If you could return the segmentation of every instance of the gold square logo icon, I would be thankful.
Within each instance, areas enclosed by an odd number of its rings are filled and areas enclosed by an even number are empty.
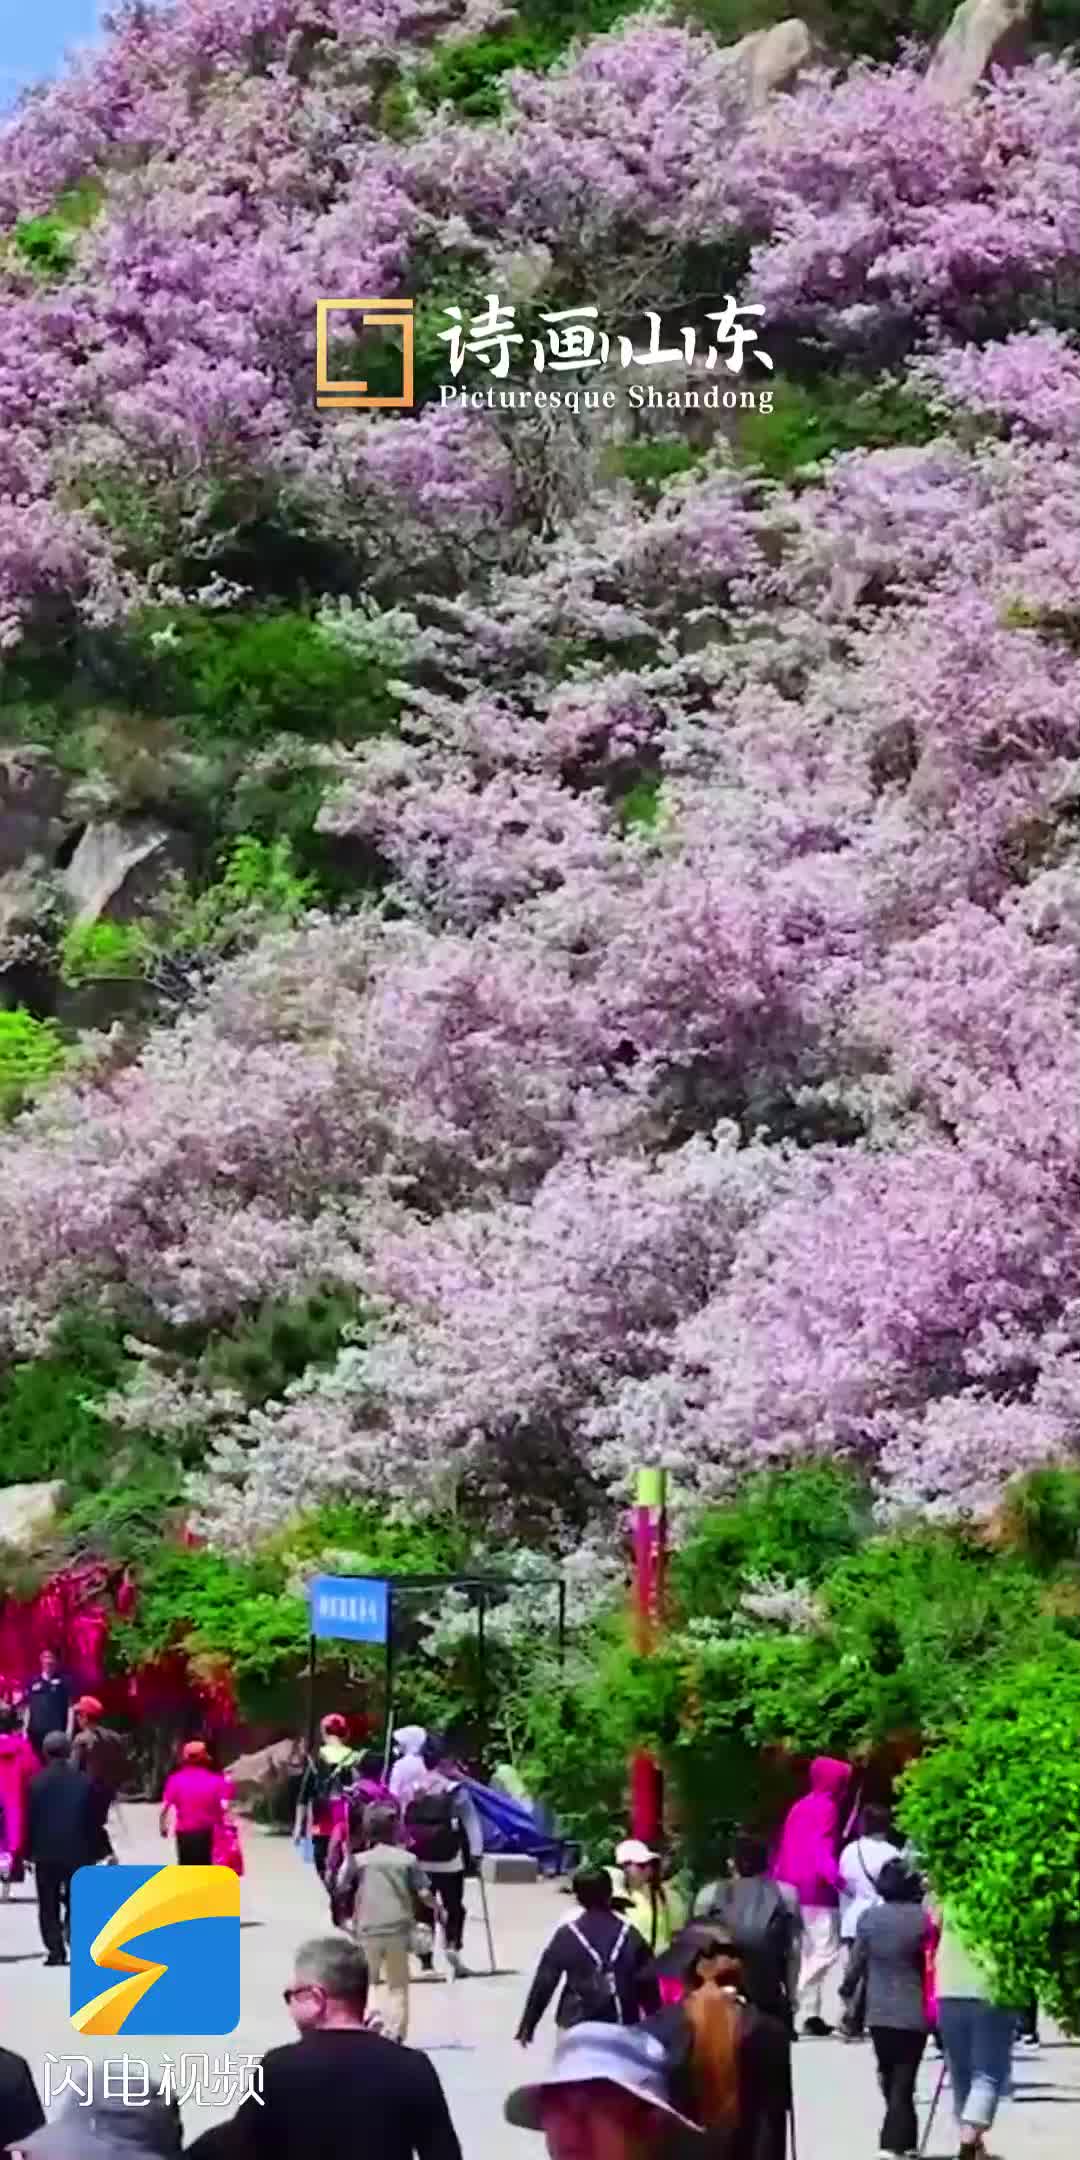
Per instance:
[[[375,409],[404,409],[413,406],[414,386],[414,333],[413,302],[407,299],[349,298],[321,298],[316,301],[317,339],[316,405],[318,409],[370,410]],[[379,330],[400,329],[402,333],[402,389],[400,395],[379,395],[369,392],[366,381],[334,380],[329,376],[329,352],[330,314],[344,311],[358,312],[362,326]]]

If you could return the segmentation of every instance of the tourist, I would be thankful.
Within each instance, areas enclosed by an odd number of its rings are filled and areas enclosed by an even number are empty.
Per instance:
[[[465,1913],[465,1874],[477,1872],[483,1849],[483,1834],[477,1810],[442,1739],[430,1734],[423,1745],[424,1782],[414,1786],[404,1814],[409,1844],[437,1894],[443,1922],[447,1960],[455,1977],[468,1976],[462,1955]]]
[[[29,1787],[28,1818],[28,1847],[35,1874],[40,1930],[46,1953],[46,1966],[67,1965],[71,1878],[78,1868],[91,1863],[98,1835],[93,1792],[89,1779],[70,1762],[70,1741],[65,1733],[53,1729],[43,1742],[46,1766],[33,1777]]]
[[[390,1772],[389,1781],[390,1791],[404,1814],[415,1791],[424,1785],[428,1776],[428,1767],[423,1753],[428,1737],[426,1729],[415,1725],[398,1728],[393,1735],[397,1758]]]
[[[914,2094],[929,2031],[925,1989],[927,1953],[932,1927],[924,1906],[921,1880],[894,1851],[877,1878],[877,1896],[861,1912],[842,1994],[858,1990],[863,1997],[886,2111],[879,2142],[881,2155],[906,2155],[918,2149],[918,2128]]]
[[[695,2147],[682,2137],[665,2149],[676,2160],[691,2149],[707,2160],[784,2160],[792,2103],[790,2030],[782,2019],[764,2012],[748,1999],[743,1963],[737,1947],[724,1932],[707,1922],[693,1924],[683,1933],[681,1971],[683,1999],[651,2021],[647,2030],[663,2042],[667,2059],[669,2091],[677,2107],[705,2130],[705,2143]]]
[[[880,1901],[878,1881],[883,1869],[897,1857],[898,1847],[890,1835],[890,1816],[888,1808],[869,1803],[861,1810],[857,1837],[845,1845],[840,1855],[840,1938],[847,1951],[846,1975],[850,1976],[854,1956],[856,1932],[862,1914]],[[843,1990],[846,2008],[841,2027],[842,2038],[849,2041],[862,2039],[865,2028],[865,1985],[848,1989],[846,1976]]]
[[[661,1857],[642,1841],[632,1838],[623,1841],[616,1850],[616,1865],[622,1872],[626,1886],[625,1913],[641,1935],[652,1955],[659,1955],[669,1948],[676,1933],[684,1926],[687,1916],[685,1902],[672,1886],[663,1882]]]
[[[403,2041],[408,2030],[410,1942],[417,1923],[430,1919],[431,1884],[412,1853],[400,1841],[400,1819],[394,1807],[376,1806],[365,1811],[362,1845],[349,1855],[334,1887],[337,1897],[352,1895],[351,1927],[366,1960],[370,1985],[376,1986],[384,1979],[387,1991],[386,2027],[390,2038]]]
[[[839,1902],[841,1880],[838,1862],[842,1799],[851,1775],[848,1763],[824,1756],[815,1758],[810,1767],[810,1791],[788,1811],[771,1871],[774,1880],[791,1885],[798,1897],[803,1917],[803,1946],[798,1995],[803,2033],[810,2037],[828,2037],[832,2029],[822,2016],[824,1982],[840,1955]]]
[[[19,1718],[14,1708],[8,1706],[0,1710],[0,1885],[4,1900],[9,1896],[11,1884],[22,1882],[27,1855],[29,1786],[40,1766],[33,1748],[19,1728]]]
[[[576,1874],[572,1886],[580,1908],[576,1916],[558,1927],[542,1954],[530,1988],[516,2037],[521,2046],[530,2045],[541,2019],[561,1983],[562,1992],[556,2011],[556,2024],[561,2030],[583,2022],[606,2022],[632,2025],[660,2009],[660,1992],[651,1954],[635,1926],[614,1913],[612,1883],[608,1869],[583,1869]]]
[[[172,2160],[182,2151],[183,2137],[178,2102],[155,2096],[144,2099],[94,2096],[88,2104],[73,2095],[57,2118],[24,2140],[18,2149],[34,2160],[133,2160],[136,2155],[152,2155],[154,2160]],[[122,2060],[105,2066],[119,2086],[125,2073]]]
[[[346,1789],[351,1783],[357,1753],[346,1743],[347,1721],[341,1713],[328,1713],[320,1722],[320,1741],[314,1755],[308,1755],[297,1796],[294,1837],[297,1842],[310,1835],[314,1865],[321,1881],[327,1883],[327,1860],[332,1833],[347,1819]]]
[[[248,2098],[229,2124],[206,2131],[188,2150],[200,2160],[344,2160],[361,2151],[372,2160],[461,2160],[461,2151],[438,2074],[425,2055],[396,2044],[370,2029],[367,2019],[368,1968],[359,1946],[340,1935],[302,1945],[285,1998],[300,2041],[272,2050],[263,2060],[262,2098]]]
[[[802,1943],[802,1913],[793,1887],[769,1879],[767,1846],[763,1837],[740,1831],[734,1840],[731,1878],[707,1884],[698,1894],[693,1907],[693,1921],[706,1920],[724,1928],[738,1948],[748,1997],[761,2011],[779,2017],[792,2032]]]
[[[208,1746],[202,1739],[186,1742],[181,1751],[181,1767],[167,1778],[162,1795],[159,1825],[161,1837],[168,1837],[170,1827],[174,1830],[177,1862],[181,1865],[213,1865],[214,1832],[225,1819],[231,1790],[228,1780],[212,1766]]]
[[[126,1771],[126,1748],[120,1736],[102,1726],[103,1709],[99,1699],[83,1694],[74,1704],[75,1731],[72,1741],[71,1758],[74,1764],[88,1776],[94,1789],[99,1828],[95,1858],[115,1863],[116,1857],[108,1830],[108,1818]]]
[[[10,2147],[19,2145],[45,2123],[45,2116],[30,2067],[23,2057],[0,2045],[0,2152],[7,2152]]]
[[[67,1680],[60,1671],[57,1656],[51,1648],[45,1648],[40,1655],[38,1676],[29,1684],[26,1699],[26,1736],[40,1761],[44,1761],[44,1741],[51,1732],[71,1733],[71,1690]]]
[[[985,2133],[990,2129],[1010,2079],[1012,2053],[1018,2017],[1016,2007],[997,2004],[993,1987],[974,1947],[969,1944],[948,1901],[940,1916],[941,1931],[935,1958],[939,2034],[947,2063],[962,2154],[980,2156],[985,2153]]]
[[[543,2133],[550,2160],[665,2160],[675,2149],[673,2135],[685,2133],[705,2153],[700,2127],[674,2107],[668,2092],[663,2041],[643,2030],[628,2030],[605,2023],[579,2024],[559,2037],[552,2065],[540,2081],[516,2089],[505,2102],[504,2117],[513,2127]]]

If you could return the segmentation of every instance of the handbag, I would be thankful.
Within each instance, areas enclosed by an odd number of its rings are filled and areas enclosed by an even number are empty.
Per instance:
[[[215,1824],[212,1837],[211,1864],[229,1868],[239,1877],[243,1877],[244,1869],[243,1855],[239,1834],[234,1823],[227,1819]]]

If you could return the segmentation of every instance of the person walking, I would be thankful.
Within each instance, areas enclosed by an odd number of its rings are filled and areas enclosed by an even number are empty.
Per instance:
[[[78,1868],[91,1863],[97,1836],[93,1792],[89,1779],[70,1763],[70,1742],[66,1734],[55,1729],[44,1737],[45,1767],[35,1775],[29,1786],[28,1825],[29,1856],[35,1871],[40,1931],[46,1954],[44,1962],[50,1966],[67,1965],[71,1878]]]
[[[308,1755],[297,1795],[293,1840],[298,1843],[310,1834],[315,1869],[320,1879],[327,1888],[327,1862],[330,1842],[335,1830],[347,1820],[348,1793],[357,1759],[356,1752],[346,1742],[347,1722],[343,1714],[331,1712],[320,1721],[320,1740],[315,1753]]]
[[[613,1887],[608,1869],[583,1869],[575,1875],[572,1888],[580,1906],[576,1917],[558,1927],[542,1954],[527,1996],[516,2037],[519,2044],[528,2047],[556,1991],[563,1985],[556,2011],[556,2025],[561,2031],[582,2022],[606,2022],[632,2026],[660,2009],[661,1997],[652,1957],[637,1928],[613,1911]]]
[[[27,1856],[29,1787],[40,1766],[33,1748],[19,1728],[19,1717],[13,1707],[0,1708],[0,1851],[5,1859],[0,1871],[0,1896],[7,1900],[12,1884],[22,1882]]]
[[[676,1934],[685,1924],[687,1917],[685,1901],[677,1891],[663,1880],[661,1856],[640,1840],[631,1838],[620,1842],[614,1857],[626,1884],[625,1912],[627,1917],[637,1929],[652,1954],[657,1957],[669,1948]]]
[[[844,1846],[839,1859],[840,1887],[840,1936],[847,1960],[843,1992],[846,2008],[840,2030],[845,2041],[863,2039],[865,2028],[865,1985],[847,1988],[855,1953],[856,1932],[862,1914],[880,1901],[879,1878],[883,1869],[898,1856],[899,1847],[890,1835],[891,1820],[888,1808],[870,1803],[861,1810],[857,1837]]]
[[[403,1815],[416,1791],[423,1787],[429,1774],[423,1752],[428,1738],[427,1730],[414,1724],[396,1729],[393,1737],[397,1757],[389,1773],[389,1788]]]
[[[449,1753],[445,1741],[431,1734],[423,1744],[424,1783],[416,1785],[403,1815],[408,1842],[431,1883],[441,1909],[447,1959],[455,1978],[468,1977],[463,1957],[466,1876],[477,1873],[483,1850],[483,1833],[478,1812]]]
[[[680,2137],[664,2148],[665,2160],[677,2160],[698,2151],[704,2160],[784,2160],[792,2108],[791,2035],[784,2021],[758,2009],[748,1998],[745,1972],[738,1948],[722,1930],[709,1921],[689,1924],[667,1955],[681,1954],[682,1999],[651,2020],[645,2030],[663,2040],[668,2068],[668,2089],[676,2107],[700,2126],[705,2138],[699,2145]]]
[[[1013,2048],[1018,2019],[1017,2007],[998,2004],[989,1971],[966,1940],[952,1905],[946,1900],[940,1918],[941,1931],[935,1959],[939,2033],[948,2068],[960,2138],[960,2154],[980,2158],[985,2154],[985,2135],[992,2125],[1001,2099],[1009,2086]]]
[[[769,1879],[767,1846],[764,1839],[743,1830],[736,1835],[733,1846],[731,1878],[706,1884],[694,1900],[693,1921],[710,1921],[729,1934],[739,1953],[747,1997],[761,2011],[778,2017],[793,2034],[802,1940],[802,1912],[793,1887]]]
[[[214,1832],[225,1820],[231,1789],[228,1780],[212,1766],[208,1746],[202,1739],[186,1742],[181,1751],[181,1767],[170,1774],[163,1789],[159,1822],[160,1835],[164,1838],[174,1831],[177,1863],[181,1865],[213,1865]]]
[[[56,1653],[49,1647],[40,1653],[38,1676],[30,1683],[26,1696],[26,1736],[40,1762],[44,1762],[44,1742],[51,1732],[70,1734],[72,1719],[70,1684],[60,1670]]]
[[[126,1749],[120,1735],[103,1727],[103,1706],[95,1696],[83,1695],[74,1704],[74,1729],[71,1752],[71,1761],[88,1776],[93,1787],[99,1826],[95,1858],[115,1864],[116,1856],[108,1830],[108,1819],[126,1770]]]
[[[393,1807],[377,1806],[367,1809],[363,1824],[364,1844],[348,1856],[335,1886],[337,1896],[353,1895],[351,1927],[365,1958],[370,1985],[376,1986],[385,1979],[387,1994],[386,2030],[390,2038],[402,2042],[407,2034],[409,2014],[409,1953],[413,1928],[430,1914],[431,1885],[412,1853],[399,1842],[399,1817]]]
[[[248,2098],[228,2124],[205,2131],[187,2150],[197,2160],[341,2160],[360,2151],[376,2160],[463,2160],[440,2078],[427,2057],[371,2031],[367,2021],[369,1970],[359,1946],[340,1935],[306,1942],[298,1949],[285,1999],[300,2040],[272,2050],[262,2060],[262,2099]]]
[[[0,2045],[0,2152],[6,2153],[12,2146],[21,2146],[45,2121],[44,2111],[29,2065],[20,2055]]]
[[[798,1896],[803,1916],[803,1946],[798,1998],[804,2036],[828,2038],[832,2029],[822,2016],[824,1982],[840,1955],[839,1904],[841,1880],[837,1856],[840,1839],[841,1804],[852,1773],[849,1763],[821,1755],[810,1763],[810,1791],[788,1811],[771,1871],[774,1880],[790,1884]]]
[[[922,1881],[895,1852],[878,1876],[879,1896],[861,1912],[842,1993],[857,1990],[862,1994],[886,2110],[879,2142],[881,2156],[903,2156],[918,2152],[918,2127],[914,2094],[929,2031],[925,1994],[926,1956],[933,1928],[924,1906]]]

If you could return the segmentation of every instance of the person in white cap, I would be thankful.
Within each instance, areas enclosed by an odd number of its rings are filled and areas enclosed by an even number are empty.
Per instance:
[[[518,2088],[507,2099],[503,2114],[512,2127],[543,2133],[550,2160],[666,2160],[674,2133],[687,2133],[695,2145],[703,2134],[699,2126],[675,2109],[668,2095],[665,2049],[661,2041],[642,2031],[601,2023],[580,2023],[558,2041],[552,2066],[541,2081]]]
[[[616,1851],[616,1862],[623,1874],[626,1886],[625,1914],[655,1956],[669,1949],[675,1935],[687,1922],[686,1902],[672,1886],[663,1882],[661,1857],[641,1840],[631,1838],[621,1842]]]

